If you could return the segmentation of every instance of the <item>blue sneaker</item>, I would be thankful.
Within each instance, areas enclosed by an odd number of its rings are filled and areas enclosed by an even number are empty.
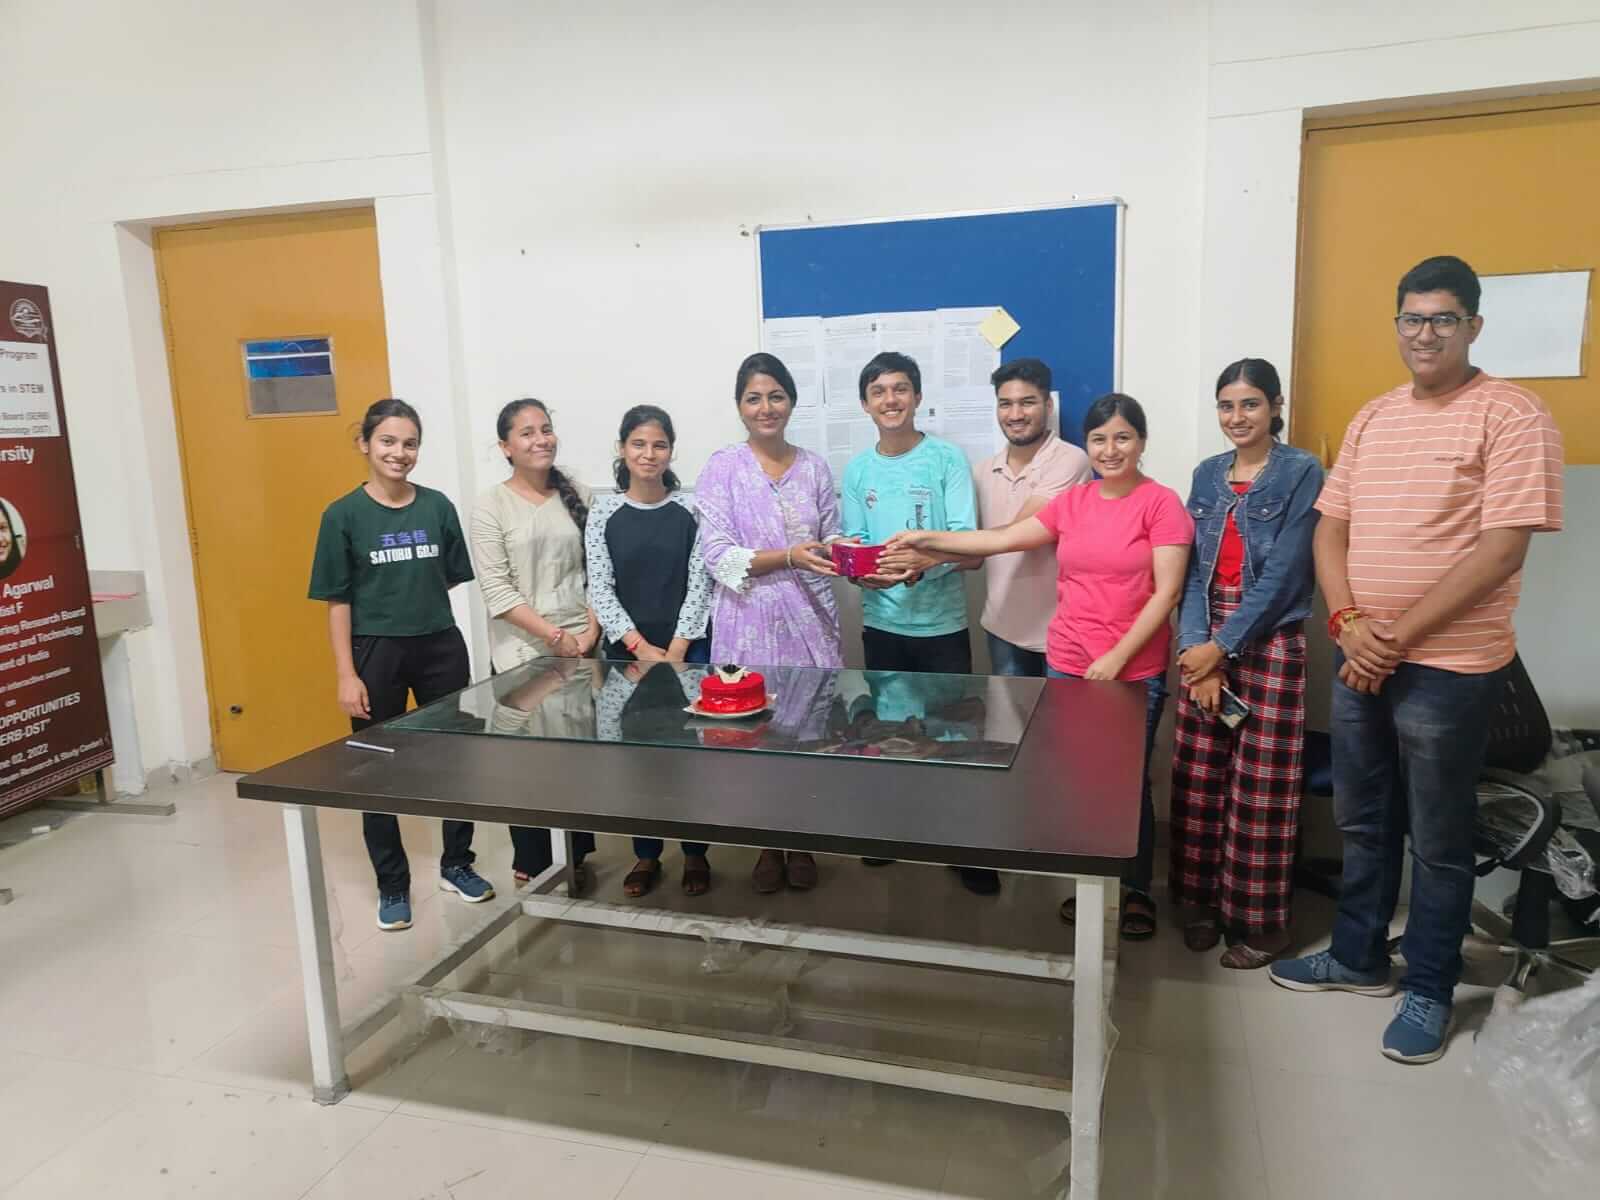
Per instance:
[[[1443,1056],[1453,1012],[1451,1004],[1423,997],[1411,992],[1405,992],[1396,1008],[1396,1014],[1385,1031],[1381,1042],[1383,1055],[1394,1061],[1409,1064],[1423,1064],[1432,1062]]]
[[[462,899],[470,903],[482,902],[493,898],[495,894],[492,885],[469,866],[457,866],[442,870],[440,878],[440,890],[457,893]]]
[[[395,931],[409,928],[412,923],[412,912],[409,898],[405,893],[381,895],[377,918],[377,925],[380,930]]]
[[[1371,996],[1390,996],[1396,991],[1387,966],[1371,972],[1357,971],[1347,967],[1334,957],[1331,951],[1323,950],[1301,958],[1282,960],[1272,963],[1269,968],[1269,977],[1273,983],[1291,990],[1306,992],[1327,991],[1342,991]]]

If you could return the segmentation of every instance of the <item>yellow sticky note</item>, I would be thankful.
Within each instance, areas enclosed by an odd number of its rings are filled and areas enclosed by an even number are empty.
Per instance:
[[[1020,326],[1004,308],[999,307],[979,325],[979,331],[991,345],[998,350],[1019,331]]]

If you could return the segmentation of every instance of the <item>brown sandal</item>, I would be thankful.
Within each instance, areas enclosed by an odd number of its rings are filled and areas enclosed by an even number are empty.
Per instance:
[[[711,873],[707,859],[702,856],[686,856],[681,884],[683,892],[687,895],[693,897],[705,894],[709,889],[711,881]]]
[[[1186,922],[1183,928],[1183,941],[1187,949],[1199,953],[1208,952],[1218,944],[1223,936],[1220,922],[1215,916],[1206,916]]]
[[[1155,903],[1151,897],[1130,890],[1123,898],[1119,929],[1122,939],[1130,941],[1146,941],[1152,939],[1157,931],[1157,916]]]
[[[755,891],[760,894],[768,894],[777,893],[785,884],[785,864],[783,851],[767,849],[762,851],[752,874],[752,882]]]
[[[1270,964],[1282,955],[1290,946],[1286,939],[1284,944],[1275,950],[1263,950],[1250,946],[1246,941],[1241,941],[1229,947],[1220,957],[1220,964],[1225,968],[1239,970],[1257,970]]]
[[[646,895],[654,889],[661,873],[660,859],[640,859],[633,870],[626,875],[623,882],[623,890],[625,895],[631,898],[638,898]]]
[[[786,871],[788,885],[791,889],[805,891],[815,887],[818,880],[818,869],[814,857],[809,852],[790,852],[787,856]]]

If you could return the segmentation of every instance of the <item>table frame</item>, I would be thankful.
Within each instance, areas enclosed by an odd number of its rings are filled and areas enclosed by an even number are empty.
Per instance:
[[[344,1057],[407,1009],[425,1020],[438,1018],[530,1030],[864,1080],[1058,1111],[1070,1120],[1069,1200],[1096,1200],[1099,1194],[1104,1081],[1109,1057],[1109,1010],[1115,984],[1119,883],[1109,876],[1074,874],[1077,902],[1073,955],[1062,955],[791,924],[751,926],[745,919],[675,912],[578,898],[571,893],[567,837],[553,830],[556,862],[510,901],[496,902],[478,926],[408,984],[341,1026],[329,912],[316,807],[283,804],[291,882],[304,986],[315,1101],[335,1105],[351,1091]],[[684,937],[723,933],[745,943],[847,957],[1057,982],[1072,988],[1072,1078],[1022,1074],[766,1035],[612,1016],[592,1017],[561,1007],[440,988],[439,983],[522,917]],[[553,894],[566,883],[567,896]]]

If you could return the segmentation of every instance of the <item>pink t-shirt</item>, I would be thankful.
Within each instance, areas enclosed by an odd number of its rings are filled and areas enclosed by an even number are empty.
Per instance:
[[[1046,654],[1049,665],[1059,671],[1080,676],[1095,660],[1112,649],[1132,626],[1154,592],[1153,549],[1159,546],[1191,545],[1195,526],[1179,496],[1170,489],[1148,478],[1126,497],[1111,500],[1101,496],[1099,481],[1077,485],[1057,495],[1036,517],[1057,537],[1057,608],[1048,631]],[[1120,672],[1119,679],[1140,680],[1165,673],[1168,662],[1170,627],[1165,622]]]

